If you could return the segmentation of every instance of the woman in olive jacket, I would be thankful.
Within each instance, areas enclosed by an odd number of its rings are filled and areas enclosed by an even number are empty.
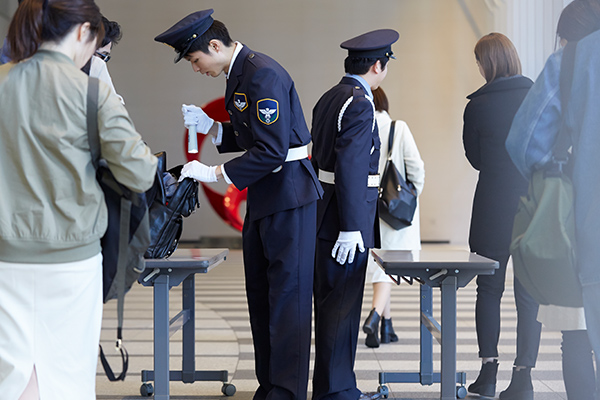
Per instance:
[[[490,33],[479,40],[475,48],[476,61],[481,74],[486,80],[486,84],[470,95],[464,114],[463,140],[466,156],[473,167],[480,172],[473,203],[469,242],[471,251],[498,261],[499,268],[494,275],[477,277],[476,324],[480,358],[482,358],[482,367],[477,381],[468,387],[469,392],[491,397],[495,396],[496,376],[498,368],[498,344],[500,329],[500,304],[505,285],[505,276],[514,217],[516,213],[519,198],[527,193],[527,182],[512,163],[504,145],[514,116],[532,84],[531,80],[521,75],[521,67],[518,55],[511,41],[501,33]],[[541,326],[536,320],[538,305],[515,278],[514,291],[518,318],[517,329],[517,352],[510,387],[499,395],[502,400],[533,399],[533,394],[530,375],[531,367],[535,366],[539,345]]]

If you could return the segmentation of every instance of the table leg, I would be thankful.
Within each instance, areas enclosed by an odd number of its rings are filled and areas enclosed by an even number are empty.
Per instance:
[[[165,274],[157,277],[154,283],[154,387],[154,400],[169,400],[169,382],[170,380],[169,367],[169,276]]]
[[[420,309],[421,313],[420,336],[420,383],[423,385],[431,385],[433,382],[433,337],[427,326],[423,321],[424,316],[432,318],[433,313],[432,288],[427,285],[421,285],[420,290]]]
[[[456,400],[456,384],[456,312],[457,282],[456,276],[448,276],[441,282],[441,329],[442,333],[441,354],[441,400]]]
[[[183,281],[183,288],[182,309],[188,311],[189,318],[183,326],[182,351],[182,381],[185,383],[191,383],[195,382],[195,276],[192,274]]]

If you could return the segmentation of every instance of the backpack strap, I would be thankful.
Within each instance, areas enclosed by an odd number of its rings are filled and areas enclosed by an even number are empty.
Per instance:
[[[92,162],[97,171],[101,156],[100,140],[98,129],[98,104],[99,82],[97,78],[90,77],[88,81],[88,86],[86,110],[87,130]],[[112,381],[124,380],[128,369],[128,353],[122,344],[122,332],[124,308],[124,298],[125,292],[124,285],[122,285],[117,297],[118,305],[117,310],[118,318],[118,322],[116,348],[120,351],[122,360],[122,371],[120,375],[116,377],[111,368],[100,344],[100,357],[103,368],[109,380]],[[127,252],[121,250],[127,248],[129,236],[129,226],[131,206],[131,202],[124,198],[121,198],[121,206],[119,248],[118,262],[116,279],[120,279],[125,283]]]
[[[99,82],[99,78],[90,77],[88,81],[87,106],[87,125],[88,139],[94,167],[97,169],[99,164],[100,156],[100,142],[98,130],[98,122],[97,118],[98,104]]]
[[[566,126],[566,116],[572,85],[575,60],[575,52],[577,42],[569,42],[563,50],[560,72],[560,80],[561,114],[562,116],[561,127],[557,136],[555,144],[553,148],[553,159],[554,163],[559,165],[559,169],[568,161],[569,157],[568,149],[571,145],[571,137]]]

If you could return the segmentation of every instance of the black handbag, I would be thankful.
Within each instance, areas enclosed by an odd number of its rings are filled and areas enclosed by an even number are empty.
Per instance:
[[[417,190],[413,183],[404,178],[399,172],[391,158],[395,126],[395,121],[392,121],[389,136],[389,144],[386,165],[380,183],[378,204],[379,206],[379,214],[381,219],[395,229],[399,230],[411,225],[417,205]]]

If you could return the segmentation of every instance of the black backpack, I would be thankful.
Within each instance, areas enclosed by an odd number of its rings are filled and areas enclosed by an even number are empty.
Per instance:
[[[103,303],[116,298],[118,319],[116,348],[120,351],[122,362],[122,371],[117,377],[113,372],[100,345],[100,359],[109,381],[124,380],[128,367],[128,354],[122,343],[122,335],[124,304],[124,297],[146,266],[143,258],[166,258],[176,249],[182,230],[182,216],[188,217],[199,205],[198,196],[198,183],[190,178],[177,182],[182,165],[165,172],[166,156],[164,152],[156,154],[159,161],[153,186],[145,193],[134,192],[117,182],[107,165],[101,158],[97,118],[99,81],[95,78],[90,78],[88,87],[87,110],[87,125],[92,161],[96,169],[96,177],[104,193],[108,214],[108,224],[106,233],[101,240],[103,260]]]
[[[178,166],[166,171],[166,152],[155,154],[158,158],[157,177],[153,186],[148,192],[153,200],[149,203],[150,235],[150,243],[143,257],[151,259],[157,259],[169,257],[176,250],[183,228],[183,217],[188,217],[199,207],[198,192],[198,183],[190,178],[185,178],[181,182],[177,182],[180,176],[182,165]]]

